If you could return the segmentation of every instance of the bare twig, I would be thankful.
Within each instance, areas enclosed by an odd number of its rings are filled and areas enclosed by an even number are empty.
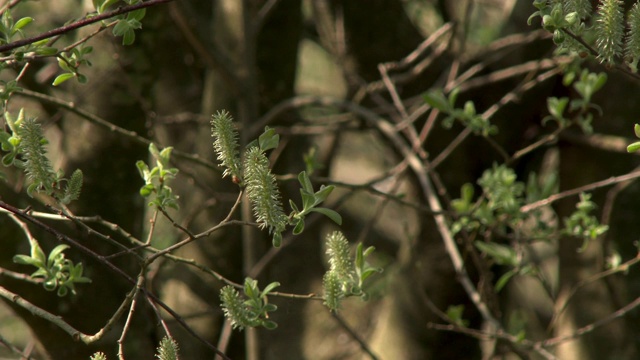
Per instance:
[[[116,10],[89,17],[83,19],[43,33],[36,36],[23,39],[2,45],[0,45],[0,52],[5,52],[26,45],[34,43],[38,41],[61,35],[97,22],[140,9],[158,5],[160,4],[169,2],[174,0],[150,0],[148,1],[139,3],[134,5],[130,5],[119,7]]]
[[[44,101],[56,105],[69,111],[87,120],[91,123],[99,126],[117,134],[123,136],[141,144],[150,145],[151,141],[141,136],[136,132],[122,128],[103,119],[89,112],[79,108],[72,102],[68,102],[51,96],[26,89],[19,89],[14,94],[36,99]],[[172,154],[180,158],[196,163],[216,172],[221,172],[217,165],[209,161],[202,159],[198,154],[190,154],[174,149]]]
[[[363,351],[373,360],[377,360],[378,358],[373,352],[365,341],[347,324],[341,316],[334,312],[330,312],[332,316],[344,330],[348,332],[351,337],[358,343]]]
[[[564,198],[577,195],[583,192],[591,191],[600,188],[635,179],[640,177],[640,170],[637,170],[624,175],[616,176],[572,189],[561,192],[550,196],[544,199],[525,205],[520,208],[520,212],[525,213],[550,204]]]

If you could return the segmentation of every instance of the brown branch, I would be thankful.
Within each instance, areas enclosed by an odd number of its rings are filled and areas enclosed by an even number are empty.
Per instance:
[[[137,281],[130,276],[121,269],[109,261],[103,256],[86,247],[75,240],[44,223],[26,212],[4,202],[0,200],[0,207],[32,223],[47,232],[53,235],[58,241],[70,244],[77,249],[91,257],[96,259],[110,270],[118,275],[128,282],[133,285],[137,285]],[[160,306],[166,311],[191,335],[226,360],[229,358],[212,344],[197,333],[183,320],[181,316],[165,303],[157,296],[150,291],[144,288],[140,288],[150,304],[154,303]],[[23,304],[29,304],[18,296],[0,288],[6,292],[0,294],[15,302],[14,298],[18,300]],[[82,334],[76,334],[75,330],[69,326],[65,331],[75,334],[76,338]],[[43,314],[47,320],[50,315],[59,318],[49,313]],[[63,327],[69,324],[61,323]]]
[[[46,39],[61,35],[97,22],[116,16],[140,9],[145,8],[172,1],[174,0],[149,0],[149,1],[127,6],[120,7],[113,11],[82,19],[73,23],[42,33],[38,35],[2,45],[0,45],[0,53],[15,49],[19,47],[34,43]]]
[[[44,101],[56,105],[73,113],[92,123],[117,134],[122,135],[138,143],[149,146],[152,142],[138,134],[137,132],[125,129],[114,124],[89,112],[79,108],[73,102],[69,102],[41,93],[25,89],[20,89],[13,94]],[[191,161],[217,172],[221,170],[213,163],[203,159],[197,154],[191,154],[175,149],[171,153],[180,158]]]
[[[550,196],[544,199],[525,205],[520,208],[520,213],[526,213],[536,209],[550,204],[558,200],[585,192],[612,185],[622,182],[635,179],[640,177],[640,170],[637,170],[624,175],[616,176],[572,189],[561,192]]]

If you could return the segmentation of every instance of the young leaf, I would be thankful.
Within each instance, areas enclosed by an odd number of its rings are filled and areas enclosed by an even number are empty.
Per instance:
[[[260,135],[258,140],[259,144],[259,148],[263,151],[265,151],[276,148],[279,143],[279,135],[274,131],[276,130],[268,127],[265,127],[265,131]]]
[[[342,223],[342,219],[340,214],[333,210],[326,208],[314,208],[310,209],[310,212],[317,212],[322,214],[326,216],[334,222],[339,225],[343,224]]]
[[[298,178],[299,182],[301,185],[303,190],[310,194],[314,192],[312,184],[309,177],[306,172],[307,171],[303,171],[299,173]]]
[[[64,73],[57,76],[52,83],[53,86],[57,86],[67,81],[75,76],[75,74],[73,73]]]

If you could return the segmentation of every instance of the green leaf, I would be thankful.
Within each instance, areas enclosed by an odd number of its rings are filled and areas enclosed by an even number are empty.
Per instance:
[[[640,142],[635,142],[627,146],[627,152],[631,153],[640,150]]]
[[[464,327],[468,326],[468,321],[463,319],[464,305],[451,305],[446,309],[446,314],[453,323],[459,326]]]
[[[37,55],[44,56],[52,56],[56,54],[57,54],[58,50],[57,48],[44,46],[42,47],[37,47],[34,51]]]
[[[331,193],[334,190],[335,186],[331,185],[327,186],[321,186],[320,190],[319,191],[315,193],[316,204],[319,204],[325,201],[326,199]]]
[[[257,290],[257,280],[252,279],[248,277],[246,279],[245,277],[244,288],[244,293],[250,298],[255,298],[260,294]]]
[[[23,17],[16,22],[13,28],[14,29],[14,33],[18,30],[22,29],[22,28],[31,23],[34,19],[30,17]]]
[[[317,212],[322,214],[326,216],[336,223],[336,224],[341,225],[342,223],[342,219],[340,214],[333,210],[326,208],[313,208],[308,211],[313,212]]]
[[[276,148],[279,143],[279,135],[274,131],[276,130],[268,127],[265,127],[265,131],[260,135],[258,140],[259,144],[259,148],[263,151],[265,151]]]
[[[57,86],[74,77],[76,75],[73,73],[64,73],[59,75],[54,79],[54,80],[52,84],[53,86]]]
[[[280,286],[280,283],[278,282],[273,282],[269,284],[263,289],[263,290],[260,297],[264,297],[270,293],[275,288]]]
[[[134,30],[130,29],[124,33],[123,38],[122,44],[125,46],[128,46],[133,44],[135,40],[135,34]]]
[[[299,173],[298,178],[299,182],[301,185],[303,190],[310,194],[314,193],[313,187],[309,177],[306,172],[307,171],[303,171]]]
[[[275,321],[268,320],[266,320],[262,322],[262,326],[269,330],[273,330],[277,328],[277,323],[273,322]]]
[[[275,232],[272,239],[272,245],[277,248],[278,247],[280,247],[282,243],[282,234],[279,232]]]
[[[25,265],[29,265],[37,267],[43,267],[44,265],[45,264],[29,256],[21,254],[13,256],[13,262],[18,264]]]
[[[69,246],[67,245],[62,244],[57,246],[50,252],[48,259],[49,264],[53,263],[54,260],[60,256],[61,256],[64,251],[65,250],[69,248]]]
[[[431,90],[423,95],[423,98],[427,104],[428,104],[432,107],[444,112],[449,112],[453,109],[450,105],[448,100],[442,92],[441,90]]]
[[[115,36],[122,36],[128,31],[130,31],[130,27],[127,21],[123,20],[119,20],[112,30],[112,34]]]
[[[486,254],[492,258],[496,263],[502,265],[506,265],[517,266],[519,263],[518,259],[517,254],[512,248],[499,244],[491,242],[490,243],[479,241],[475,241],[474,244],[480,251]]]
[[[146,13],[146,9],[144,8],[127,13],[127,20],[135,20],[139,22],[140,21],[143,19]]]
[[[305,226],[304,219],[302,219],[302,218],[298,220],[293,230],[293,235],[298,235],[303,232]]]
[[[634,132],[636,137],[640,138],[640,124],[635,124],[634,127]]]
[[[152,184],[147,184],[140,188],[140,192],[139,190],[141,196],[146,197],[150,196],[155,190],[155,186]]]
[[[500,292],[512,277],[516,275],[518,273],[515,269],[507,272],[501,276],[498,280],[495,285],[495,288],[496,292]]]

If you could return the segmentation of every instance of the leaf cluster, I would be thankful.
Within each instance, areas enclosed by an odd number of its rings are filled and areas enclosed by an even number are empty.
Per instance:
[[[594,46],[596,53],[596,57],[600,62],[612,66],[623,61],[633,73],[637,72],[637,65],[640,58],[640,4],[636,1],[626,15],[623,9],[623,2],[619,0],[604,0],[600,1],[596,11],[592,11],[590,0],[564,0],[560,1],[536,0],[532,4],[538,9],[527,19],[530,25],[533,19],[540,16],[543,28],[553,33],[553,39],[561,51],[578,53],[585,58],[590,51],[584,46]],[[574,37],[580,38],[584,43],[577,41]],[[587,39],[593,43],[588,44]]]
[[[609,226],[600,224],[598,218],[590,214],[596,208],[596,204],[591,201],[591,194],[581,193],[580,196],[580,200],[576,205],[576,211],[564,221],[565,227],[562,233],[566,235],[573,236],[584,240],[581,250],[584,250],[588,244],[590,239],[591,240],[595,239],[607,231]]]
[[[488,119],[477,113],[473,101],[467,101],[462,109],[454,107],[459,93],[459,89],[455,89],[447,96],[439,89],[429,91],[423,95],[423,99],[432,107],[448,115],[443,121],[443,125],[447,128],[451,128],[456,120],[457,120],[477,134],[487,137],[487,136],[497,134],[498,128],[490,123]]]
[[[294,201],[290,200],[291,213],[287,216],[284,211],[282,203],[282,197],[275,178],[271,171],[269,160],[266,155],[267,151],[277,148],[279,144],[279,136],[274,129],[266,127],[263,133],[255,140],[246,145],[242,161],[240,154],[237,130],[229,113],[225,111],[219,111],[212,117],[211,124],[214,141],[213,146],[220,164],[224,169],[223,176],[231,175],[234,182],[245,187],[247,195],[251,202],[253,212],[256,219],[261,228],[267,228],[272,236],[272,243],[276,248],[282,244],[282,233],[289,225],[293,226],[293,235],[300,235],[304,229],[306,216],[313,212],[319,213],[328,217],[337,224],[341,224],[342,220],[339,214],[331,209],[319,207],[328,197],[333,190],[334,186],[321,186],[319,190],[315,191],[307,172],[303,171],[298,175],[302,202],[302,206],[296,205]]]
[[[269,284],[262,290],[259,289],[257,280],[246,277],[243,288],[244,296],[239,293],[233,286],[229,285],[222,288],[220,292],[220,298],[225,316],[231,321],[233,328],[243,329],[247,327],[256,327],[261,326],[271,330],[275,329],[278,325],[273,321],[269,319],[269,312],[277,311],[277,306],[268,302],[268,296],[271,291],[280,285],[277,281]]]
[[[82,66],[90,66],[93,64],[85,57],[93,51],[93,47],[89,46],[83,46],[81,47],[74,47],[69,52],[61,53],[57,56],[58,61],[58,65],[64,72],[56,77],[52,83],[53,86],[57,86],[75,77],[79,83],[83,84],[88,81],[87,77],[79,72],[79,68]]]
[[[112,32],[114,36],[122,37],[122,44],[126,46],[134,43],[135,39],[135,30],[141,29],[142,25],[141,21],[146,14],[146,9],[143,8],[115,17],[115,21],[106,26],[113,26]],[[134,5],[139,3],[143,0],[93,0],[93,4],[98,14],[101,14],[114,5],[120,2],[124,3],[127,5]]]
[[[593,113],[589,111],[592,109],[597,110],[601,116],[603,112],[599,106],[591,102],[593,95],[603,87],[607,80],[607,76],[605,72],[597,73],[591,72],[585,69],[579,72],[574,68],[565,73],[563,80],[565,86],[573,85],[574,90],[580,95],[580,98],[570,100],[568,97],[549,97],[547,100],[547,107],[550,114],[542,120],[543,124],[551,120],[557,122],[561,129],[576,123],[585,133],[590,134],[594,132],[591,124],[593,119]]]
[[[375,273],[381,273],[383,269],[370,266],[365,259],[376,249],[372,246],[364,249],[363,244],[359,243],[356,247],[354,256],[351,255],[350,245],[348,241],[341,232],[335,231],[327,236],[326,241],[326,252],[329,257],[329,269],[325,274],[323,278],[324,300],[325,305],[332,311],[338,311],[340,307],[340,303],[343,298],[351,296],[359,296],[364,300],[368,299],[368,295],[364,290],[365,281]]]
[[[179,209],[178,196],[174,194],[169,184],[174,179],[179,169],[170,167],[170,159],[172,147],[166,147],[160,152],[154,143],[149,144],[149,152],[155,161],[155,165],[151,170],[145,162],[140,160],[135,163],[140,175],[145,183],[139,190],[140,196],[147,197],[153,199],[149,202],[149,206],[153,206],[165,210],[168,208]]]
[[[92,281],[88,278],[83,276],[83,267],[81,263],[75,264],[70,260],[65,258],[64,251],[70,247],[64,244],[56,246],[47,257],[44,252],[36,241],[31,241],[31,252],[30,256],[20,254],[14,256],[13,261],[18,264],[35,266],[38,269],[30,276],[34,278],[44,278],[43,286],[48,291],[53,291],[57,289],[57,295],[61,297],[65,296],[70,292],[75,295],[76,294],[75,283],[88,283]]]

